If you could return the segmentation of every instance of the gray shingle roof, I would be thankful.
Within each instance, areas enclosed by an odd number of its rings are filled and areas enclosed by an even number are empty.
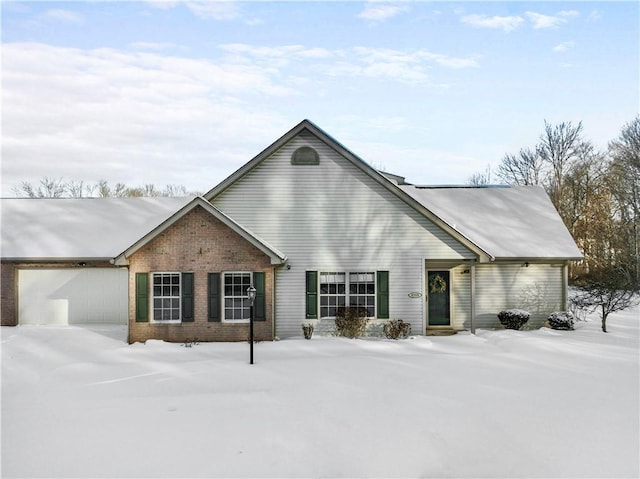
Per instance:
[[[536,186],[491,187],[444,187],[440,188],[418,187],[411,185],[398,185],[402,190],[496,259],[580,259],[582,255],[543,188]]]
[[[191,200],[191,197],[175,198],[152,198],[38,199],[1,199],[1,236],[0,251],[3,259],[53,260],[76,259],[110,259],[115,257],[169,217]]]

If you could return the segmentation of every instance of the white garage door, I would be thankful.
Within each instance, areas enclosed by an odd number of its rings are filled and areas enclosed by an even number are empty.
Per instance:
[[[18,324],[39,324],[56,325],[79,324],[126,324],[128,312],[128,275],[126,269],[94,268],[79,268],[73,269],[19,270],[19,279]]]

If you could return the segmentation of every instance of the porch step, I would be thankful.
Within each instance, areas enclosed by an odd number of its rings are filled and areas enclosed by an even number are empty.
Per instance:
[[[429,336],[448,336],[457,334],[457,331],[453,329],[427,329],[426,335]]]

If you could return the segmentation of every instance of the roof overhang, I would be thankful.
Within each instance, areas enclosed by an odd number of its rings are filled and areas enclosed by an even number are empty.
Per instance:
[[[196,197],[189,203],[183,207],[170,217],[113,259],[113,263],[117,266],[124,266],[128,265],[128,258],[140,249],[152,241],[158,236],[173,225],[196,207],[200,207],[216,218],[266,255],[270,257],[271,264],[276,265],[284,264],[288,258],[282,253],[226,215],[203,197]]]
[[[479,262],[490,262],[495,259],[491,254],[450,225],[408,194],[403,191],[393,182],[309,120],[304,120],[292,129],[204,195],[207,201],[212,201],[229,187],[267,158],[278,150],[304,130],[308,131],[323,142],[329,147],[345,158],[383,187],[419,213],[427,218],[461,243],[476,255]]]

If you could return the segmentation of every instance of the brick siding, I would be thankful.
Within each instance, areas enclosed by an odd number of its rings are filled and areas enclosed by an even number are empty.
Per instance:
[[[265,321],[254,322],[254,337],[259,340],[273,340],[272,300],[274,267],[269,257],[199,206],[188,213],[156,238],[129,257],[129,330],[128,339],[130,343],[156,339],[179,342],[196,339],[200,341],[246,341],[249,334],[249,324],[238,324],[208,321],[208,273],[240,271],[265,272]],[[194,274],[194,321],[174,324],[135,321],[136,308],[135,275],[140,273],[166,272],[189,272]],[[151,288],[151,275],[148,282]]]

